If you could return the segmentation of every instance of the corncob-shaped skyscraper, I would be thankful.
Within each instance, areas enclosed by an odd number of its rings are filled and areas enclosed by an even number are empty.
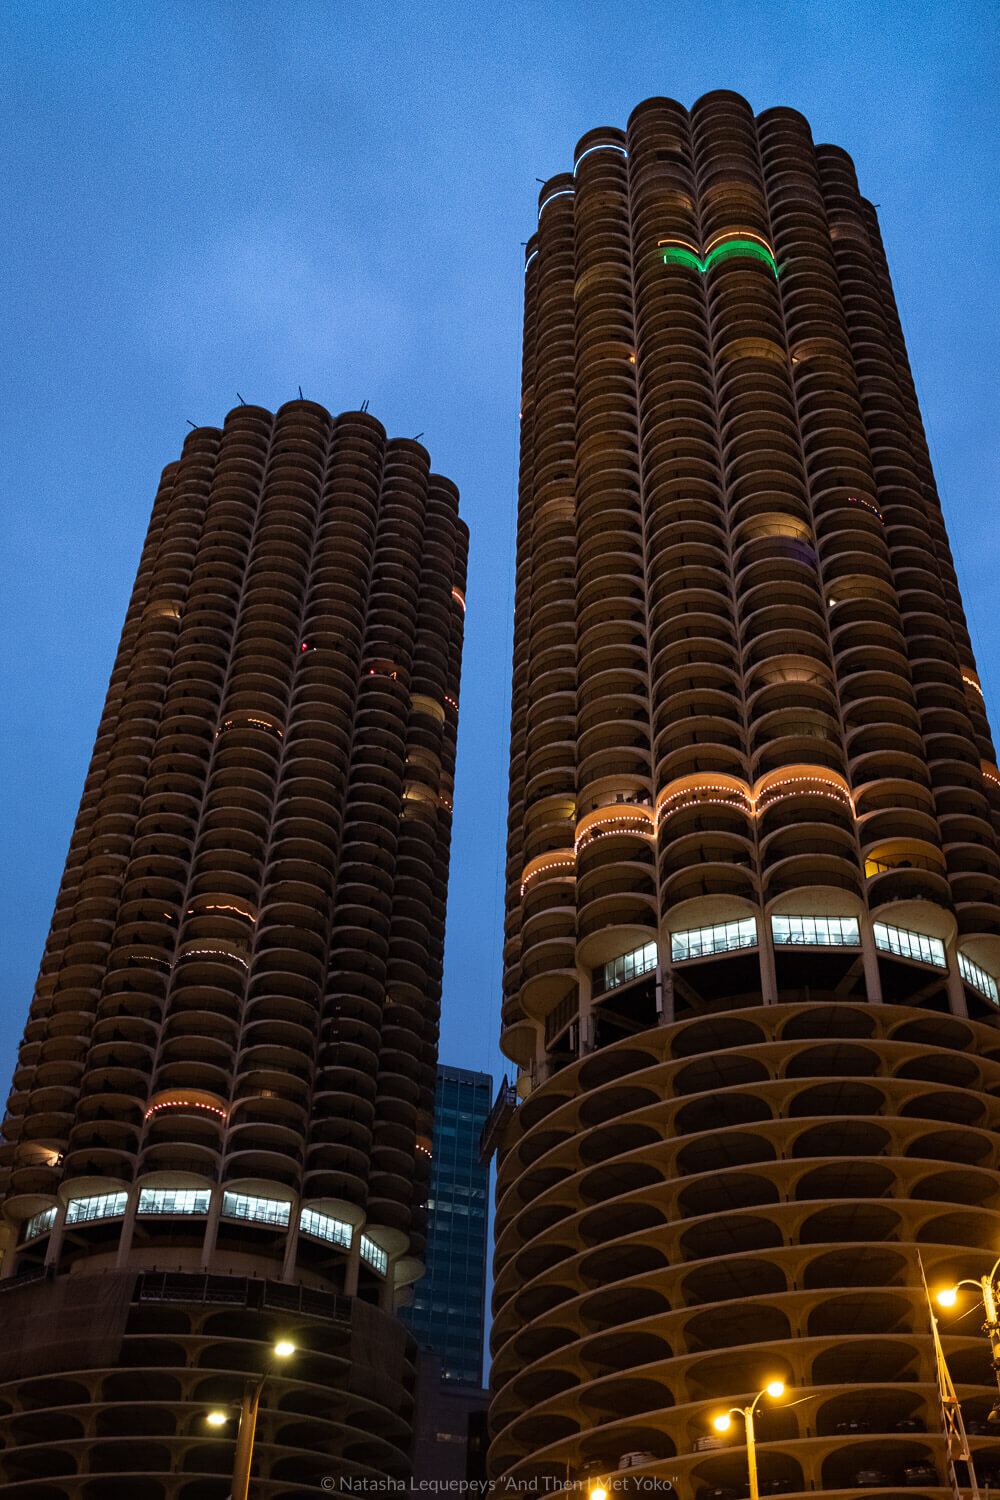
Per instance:
[[[502,1047],[518,1066],[521,1103],[502,1140],[496,1221],[491,1472],[522,1484],[555,1484],[642,1464],[686,1499],[743,1493],[746,1452],[719,1448],[711,1419],[781,1376],[803,1400],[763,1424],[762,1481],[776,1490],[849,1489],[865,1469],[917,1487],[944,1473],[933,1359],[916,1246],[933,1276],[981,1275],[1000,1246],[998,979],[1000,975],[1000,779],[876,219],[844,151],[815,143],[795,110],[753,111],[737,94],[711,93],[689,111],[664,97],[640,103],[625,129],[594,129],[578,143],[574,170],[547,181],[527,251]],[[993,1378],[977,1339],[955,1340],[953,1374],[985,1417]]]
[[[16,1071],[0,1156],[5,1219],[17,1228],[0,1287],[5,1347],[0,1353],[0,1470],[15,1496],[46,1475],[45,1496],[136,1495],[181,1500],[224,1493],[232,1443],[204,1427],[205,1404],[237,1398],[279,1334],[296,1343],[296,1356],[269,1381],[256,1442],[262,1496],[313,1494],[323,1477],[405,1475],[412,1387],[412,1341],[392,1315],[397,1292],[421,1272],[435,1076],[468,540],[452,482],[429,472],[428,453],[415,441],[391,440],[366,412],[338,416],[302,399],[271,412],[241,405],[220,429],[195,429],[160,483]]]

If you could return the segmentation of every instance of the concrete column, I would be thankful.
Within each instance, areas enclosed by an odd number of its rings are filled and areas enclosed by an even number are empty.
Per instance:
[[[959,972],[957,957],[957,943],[954,939],[945,946],[946,957],[948,966],[947,981],[947,986],[950,1008],[953,1014],[964,1018],[968,1018],[968,1008],[965,992],[964,983]]]
[[[657,1021],[659,1025],[668,1025],[673,1022],[675,1013],[674,988],[672,970],[669,960],[664,958],[661,944],[661,954],[656,973],[656,999]]]
[[[14,1275],[17,1259],[16,1251],[20,1226],[16,1226],[6,1221],[0,1220],[0,1281]]]
[[[858,917],[862,951],[867,999],[870,1003],[882,1003],[883,999],[878,963],[878,951],[875,944],[872,917],[866,909]]]
[[[758,914],[756,919],[758,928],[758,947],[762,996],[765,1004],[776,1004],[778,1000],[778,990],[773,940],[769,914]]]
[[[206,1222],[201,1264],[203,1270],[207,1271],[215,1252],[218,1229],[222,1206],[223,1188],[219,1183],[212,1187],[208,1216]]]
[[[286,1236],[285,1252],[282,1270],[282,1278],[285,1282],[294,1280],[300,1219],[300,1199],[298,1195],[291,1205],[289,1225]]]
[[[389,1314],[395,1313],[395,1270],[397,1257],[389,1259],[386,1269],[385,1277],[379,1292],[379,1305],[381,1310]]]
[[[356,1297],[358,1293],[358,1285],[360,1266],[360,1259],[361,1239],[363,1231],[362,1226],[358,1225],[353,1228],[350,1248],[348,1255],[345,1276],[345,1295],[352,1297]]]
[[[60,1203],[56,1219],[51,1231],[45,1258],[45,1267],[51,1267],[57,1270],[65,1231],[66,1203]]]
[[[577,967],[579,1035],[579,1055],[583,1056],[593,1050],[595,1031],[595,1024],[593,1011],[592,985],[589,971]]]
[[[119,1246],[116,1261],[116,1267],[120,1269],[126,1266],[133,1239],[139,1200],[139,1185],[134,1183],[129,1188],[128,1199],[120,1233]]]

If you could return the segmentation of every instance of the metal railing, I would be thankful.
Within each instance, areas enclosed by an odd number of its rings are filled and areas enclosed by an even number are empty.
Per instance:
[[[338,1294],[318,1291],[292,1284],[273,1281],[195,1273],[146,1273],[140,1276],[136,1292],[136,1300],[150,1302],[192,1302],[279,1310],[324,1318],[350,1327],[353,1299]]]

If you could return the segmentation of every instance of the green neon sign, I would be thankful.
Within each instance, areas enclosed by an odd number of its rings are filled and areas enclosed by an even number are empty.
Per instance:
[[[757,259],[768,265],[777,278],[779,269],[769,250],[761,242],[739,237],[720,242],[702,260],[693,250],[680,246],[662,247],[664,265],[676,264],[695,269],[703,274],[722,261],[737,257]]]

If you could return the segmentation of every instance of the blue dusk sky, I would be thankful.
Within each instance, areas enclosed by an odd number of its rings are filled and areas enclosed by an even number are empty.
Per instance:
[[[791,105],[809,117],[815,137],[847,148],[881,222],[992,722],[1000,699],[997,619],[996,308],[997,10],[988,0],[704,0],[700,3],[509,0],[505,5],[193,0],[152,5],[95,0],[12,0],[3,25],[4,201],[3,547],[5,556],[3,933],[0,948],[0,1087],[5,1090],[25,1018],[159,472],[178,453],[189,423],[219,425],[238,396],[273,409],[302,391],[334,412],[368,403],[392,436],[423,434],[434,468],[457,481],[472,534],[442,1029],[442,1060],[501,1073],[498,1037],[523,249],[536,223],[537,180],[572,167],[574,143],[593,126],[621,125],[643,97],[668,94],[687,106],[716,87],[742,92],[756,110]]]

